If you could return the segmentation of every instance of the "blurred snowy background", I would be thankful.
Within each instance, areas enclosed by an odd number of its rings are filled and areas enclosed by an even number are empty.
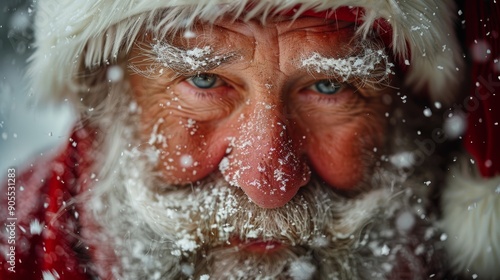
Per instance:
[[[36,95],[36,89],[30,90],[28,81],[25,77],[27,60],[32,52],[33,33],[32,24],[34,14],[32,0],[2,0],[0,4],[0,178],[6,177],[8,167],[22,167],[28,159],[47,152],[58,144],[67,139],[67,132],[72,121],[72,114],[68,106],[61,106],[37,105],[33,95]]]

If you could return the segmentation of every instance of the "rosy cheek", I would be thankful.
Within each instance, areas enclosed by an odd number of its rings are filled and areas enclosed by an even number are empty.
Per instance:
[[[373,157],[368,155],[373,154],[373,148],[379,145],[382,141],[379,135],[364,135],[360,132],[366,131],[363,125],[356,125],[348,128],[339,128],[335,132],[329,133],[328,132],[315,134],[308,145],[307,151],[308,157],[314,170],[323,180],[334,188],[343,189],[351,189],[356,187],[365,177],[373,164]]]
[[[159,152],[157,168],[162,174],[165,182],[175,184],[184,184],[200,180],[217,170],[219,163],[225,154],[225,148],[227,145],[223,138],[213,133],[203,133],[204,129],[197,127],[195,134],[192,129],[187,131],[184,126],[177,123],[161,129],[159,136],[166,135],[168,139],[163,143],[156,143],[154,148]]]
[[[362,169],[360,157],[357,150],[357,146],[347,140],[336,140],[329,138],[331,139],[323,139],[319,141],[313,141],[318,143],[313,143],[308,150],[308,155],[314,171],[324,180],[330,185],[336,188],[343,189],[348,189],[353,187],[362,177]]]

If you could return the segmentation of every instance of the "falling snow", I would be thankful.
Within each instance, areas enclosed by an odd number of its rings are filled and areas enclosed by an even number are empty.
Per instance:
[[[31,234],[35,235],[39,235],[42,232],[43,228],[43,223],[39,223],[41,222],[37,219],[34,219],[30,224],[30,230]]]
[[[192,31],[188,30],[186,30],[183,34],[184,38],[189,39],[194,38],[196,37],[196,33]]]
[[[443,130],[444,128],[444,132],[449,139],[455,139],[462,135],[465,132],[466,128],[466,119],[464,115],[462,114],[455,114],[445,120]]]
[[[477,62],[487,62],[490,56],[490,51],[491,47],[487,41],[479,40],[480,41],[475,41],[471,46],[471,52],[470,50],[473,59]]]
[[[43,280],[53,280],[60,279],[60,278],[57,272],[53,271],[52,272],[50,271],[44,271],[43,270],[42,275]]]
[[[115,65],[110,67],[109,67],[107,71],[107,77],[109,81],[114,83],[119,82],[123,79],[124,73],[123,69],[119,66]]]
[[[316,267],[308,260],[301,258],[294,261],[290,264],[290,275],[293,280],[303,280],[312,279],[313,276],[316,270]]]
[[[432,112],[430,108],[425,108],[427,109],[424,109],[423,113],[425,117],[430,117],[432,116]]]
[[[408,168],[414,165],[415,161],[415,156],[412,152],[406,151],[404,151],[390,156],[389,159],[392,164],[397,167],[402,168]]]
[[[396,227],[398,230],[406,232],[412,229],[416,222],[415,217],[411,212],[407,212],[405,211],[397,216],[396,221]]]

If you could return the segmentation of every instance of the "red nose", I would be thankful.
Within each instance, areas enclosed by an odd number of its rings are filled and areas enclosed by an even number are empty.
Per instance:
[[[299,188],[307,183],[310,177],[310,171],[304,159],[300,154],[298,144],[291,136],[293,132],[289,130],[279,109],[263,104],[257,104],[252,111],[241,121],[235,138],[231,139],[229,156],[221,164],[221,170],[227,181],[232,185],[240,187],[254,203],[264,208],[275,208],[283,206],[295,196]]]

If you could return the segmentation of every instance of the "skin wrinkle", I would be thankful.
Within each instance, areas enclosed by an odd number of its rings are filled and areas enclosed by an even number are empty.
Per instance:
[[[154,59],[150,41],[138,42],[130,55],[131,82],[139,105],[149,109],[142,117],[146,139],[151,133],[151,125],[157,118],[165,118],[165,122],[159,125],[158,132],[168,135],[169,142],[185,143],[176,149],[156,146],[161,152],[161,160],[169,162],[158,163],[170,169],[165,171],[165,179],[169,182],[184,184],[201,179],[211,173],[226,154],[227,147],[232,147],[231,155],[236,153],[236,157],[229,157],[229,169],[223,171],[231,175],[226,177],[234,185],[254,184],[262,187],[259,191],[266,195],[280,189],[289,190],[288,174],[299,172],[298,165],[310,163],[318,174],[331,185],[341,189],[353,188],[374,160],[366,161],[362,151],[379,147],[385,130],[381,113],[385,111],[380,99],[382,92],[369,87],[358,89],[356,82],[351,86],[346,85],[333,97],[310,92],[309,85],[315,81],[333,78],[331,73],[312,73],[311,69],[300,67],[297,62],[320,49],[325,50],[322,55],[339,58],[359,55],[362,44],[358,43],[351,48],[333,48],[324,46],[345,45],[353,42],[354,31],[350,28],[334,29],[320,20],[299,20],[294,22],[303,28],[288,30],[284,26],[290,23],[279,23],[270,27],[248,22],[223,27],[215,26],[209,29],[209,33],[200,33],[202,39],[173,38],[168,41],[176,43],[174,47],[186,53],[192,45],[204,50],[200,59],[212,60],[217,56],[230,56],[208,72],[224,78],[224,86],[206,90],[196,89],[173,71],[178,71],[185,75],[202,73],[206,68],[190,69],[166,69],[161,77],[157,78],[144,76],[141,72],[147,65],[141,64]],[[275,138],[268,143],[252,142],[257,152],[269,155],[255,160],[270,173],[260,174],[258,178],[248,177],[255,163],[244,162],[253,156],[240,148],[254,132],[250,129],[245,136],[241,129],[247,121],[234,122],[241,117],[248,119],[256,113],[258,102],[275,107],[254,122],[270,128],[260,133],[286,133],[283,137]],[[182,172],[173,164],[179,161],[182,154],[192,155],[199,165]],[[293,143],[278,154],[266,152],[275,145],[280,146],[277,141]],[[196,131],[192,136],[183,125],[188,117],[196,122]],[[290,164],[290,171],[281,169],[278,159]],[[206,30],[205,26],[196,26],[193,31],[197,34]],[[306,44],[287,44],[301,37]],[[287,128],[282,131],[272,125],[282,123]],[[236,146],[230,146],[230,138],[239,139]],[[287,162],[288,153],[298,160]],[[285,174],[285,180],[279,181],[280,173]],[[208,155],[209,160],[204,159],[199,155]],[[262,195],[249,194],[255,198]],[[162,43],[161,48],[170,48]],[[325,35],[325,29],[332,32]],[[169,59],[162,55],[164,61]],[[143,48],[148,45],[150,50]]]

